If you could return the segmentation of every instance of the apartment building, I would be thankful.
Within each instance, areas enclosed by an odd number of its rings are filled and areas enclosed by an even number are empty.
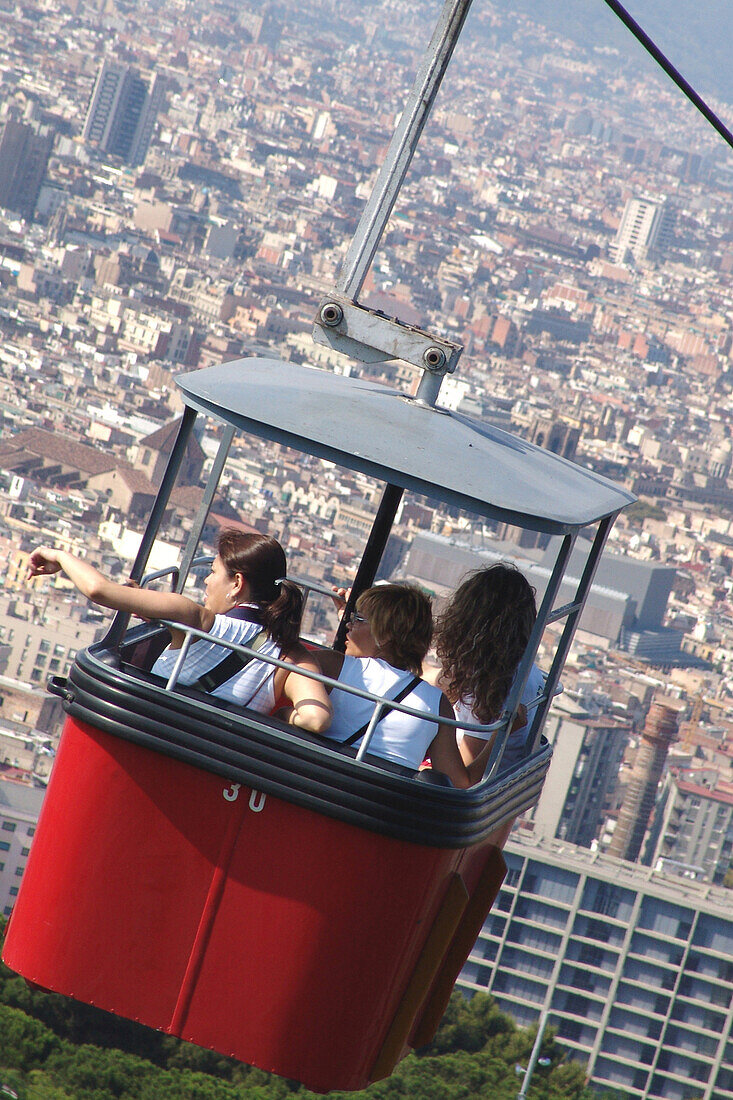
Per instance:
[[[668,245],[672,218],[671,211],[664,200],[655,202],[643,197],[633,197],[627,200],[616,237],[610,250],[611,258],[618,262],[623,262],[629,253],[636,260],[643,260],[651,253],[662,250]]]
[[[66,675],[77,651],[92,644],[100,634],[105,619],[98,613],[70,605],[55,606],[47,596],[40,597],[37,603],[30,605],[13,596],[0,595],[0,674],[33,686],[43,687],[51,675]],[[82,621],[81,615],[87,613],[88,621]]]
[[[589,849],[601,831],[618,778],[619,771],[631,729],[630,725],[610,715],[592,716],[571,699],[561,696],[554,703],[543,732],[555,749],[548,776],[537,804],[526,816],[533,821],[535,834],[547,838],[557,837]]]
[[[51,128],[10,118],[6,121],[0,132],[0,206],[18,213],[29,222],[33,219],[41,187],[53,146],[54,135]]]
[[[652,829],[652,846],[644,861],[658,868],[687,877],[722,884],[733,865],[733,784],[721,778],[719,769],[710,766],[673,769],[666,778]]]
[[[145,81],[134,67],[106,59],[100,68],[86,116],[83,133],[84,140],[94,142],[105,152],[118,156],[132,166],[144,163],[157,115],[164,102],[164,82],[155,73]]]
[[[728,890],[665,877],[649,868],[590,853],[560,841],[541,843],[513,835],[505,851],[509,874],[457,983],[465,992],[488,991],[520,1025],[530,1025],[545,1014],[571,1056],[586,1063],[592,1084],[618,1090],[635,1100],[733,1100],[733,911]]]
[[[44,789],[0,779],[0,910],[6,917],[10,914],[21,882],[44,795]]]

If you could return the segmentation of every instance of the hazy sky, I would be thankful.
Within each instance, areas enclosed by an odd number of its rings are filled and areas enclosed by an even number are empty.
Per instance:
[[[659,47],[703,97],[717,97],[733,105],[733,0],[626,0],[624,6],[656,42]],[[643,51],[603,0],[513,0],[493,0],[499,9],[509,3],[588,46],[606,44],[619,47],[632,58],[638,56],[642,64]]]

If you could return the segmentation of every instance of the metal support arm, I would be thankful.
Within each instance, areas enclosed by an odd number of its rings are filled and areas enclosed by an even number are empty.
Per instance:
[[[315,340],[367,362],[380,361],[398,356],[426,370],[430,380],[419,396],[428,403],[434,403],[439,387],[434,381],[455,367],[461,348],[416,330],[419,336],[416,341],[409,338],[409,328],[392,319],[382,318],[377,324],[357,315],[341,329],[345,303],[355,304],[399,193],[473,0],[445,0],[444,6],[399,122],[343,263],[335,288],[335,297],[324,298],[317,314],[313,334]],[[393,350],[396,342],[400,350]]]

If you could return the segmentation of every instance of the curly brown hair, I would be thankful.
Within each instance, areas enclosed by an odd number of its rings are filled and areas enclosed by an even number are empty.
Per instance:
[[[436,626],[436,651],[441,665],[446,693],[453,704],[469,704],[478,722],[489,723],[498,719],[518,665],[525,651],[536,617],[535,590],[520,571],[507,562],[474,571],[460,585],[438,619]]]

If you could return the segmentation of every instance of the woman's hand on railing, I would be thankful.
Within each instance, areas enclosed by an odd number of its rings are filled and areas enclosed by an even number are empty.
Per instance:
[[[342,587],[333,586],[331,598],[339,615],[339,619],[342,616],[347,604],[351,589]]]
[[[527,707],[523,704],[520,703],[516,712],[514,720],[511,727],[510,734],[516,732],[524,727],[527,723],[527,718],[528,714]]]

